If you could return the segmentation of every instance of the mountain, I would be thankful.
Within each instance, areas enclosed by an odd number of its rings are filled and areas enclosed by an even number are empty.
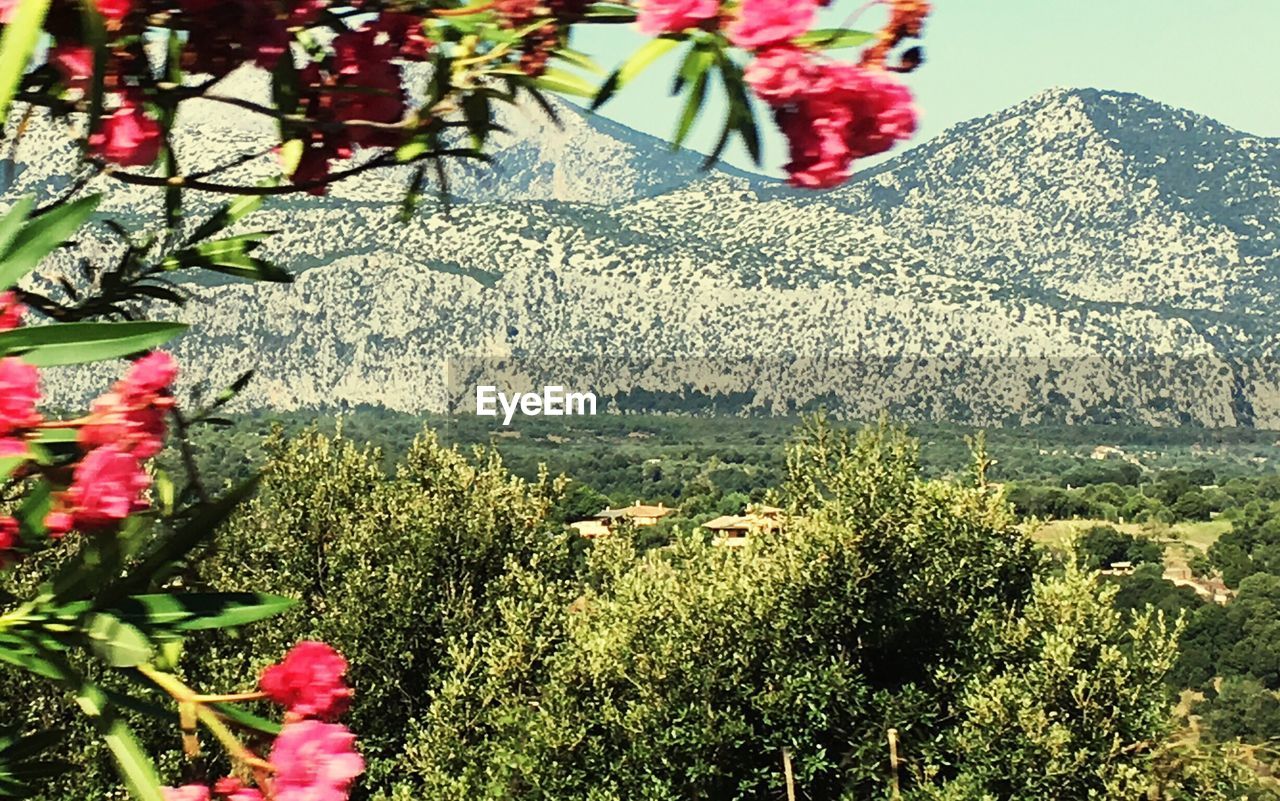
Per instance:
[[[249,366],[261,369],[245,402],[282,409],[371,403],[401,410],[466,409],[477,382],[524,389],[555,383],[599,394],[616,410],[680,409],[777,413],[824,405],[839,413],[868,417],[886,408],[901,416],[982,423],[1117,421],[1280,427],[1280,328],[1271,312],[1280,306],[1280,140],[1259,138],[1135,95],[1095,90],[1051,90],[997,114],[963,123],[827,194],[804,193],[740,172],[696,173],[696,159],[632,131],[569,111],[563,133],[536,121],[508,136],[497,155],[508,180],[474,180],[461,193],[468,201],[449,212],[425,207],[407,226],[395,223],[395,185],[366,183],[320,202],[289,201],[263,211],[253,227],[286,231],[270,246],[273,257],[302,271],[295,285],[204,288],[183,315],[202,332],[177,346],[189,372],[225,381]],[[84,393],[86,377],[72,372],[49,380],[58,393]]]
[[[495,202],[522,200],[550,200],[615,204],[655,194],[684,184],[697,177],[705,157],[687,150],[673,151],[665,142],[564,103],[555,103],[555,119],[530,101],[498,109],[499,130],[493,133],[487,150],[494,158],[493,164],[477,165],[459,161],[449,162],[449,191],[458,201]],[[184,104],[175,143],[181,163],[188,172],[205,171],[233,162],[239,157],[264,154],[222,174],[241,183],[279,174],[268,149],[278,140],[274,120],[214,100],[196,99]],[[39,116],[18,141],[16,156],[0,161],[0,190],[9,195],[52,192],[70,183],[69,174],[75,165],[75,150],[62,127]],[[335,186],[332,195],[338,199],[380,201],[407,186],[413,170],[405,168],[358,176]],[[244,66],[210,89],[209,95],[267,104],[270,96],[269,74]],[[109,208],[116,212],[152,212],[160,207],[156,193],[102,181],[92,187],[110,192]],[[409,65],[406,87],[410,92],[425,85],[430,77],[418,65]]]

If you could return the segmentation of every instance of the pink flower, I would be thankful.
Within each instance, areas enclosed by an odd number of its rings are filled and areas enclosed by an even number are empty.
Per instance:
[[[61,538],[71,531],[74,527],[74,519],[72,515],[66,512],[60,511],[55,511],[48,514],[43,522],[48,534],[55,539]]]
[[[397,56],[410,61],[421,61],[425,60],[432,46],[431,40],[425,35],[422,18],[401,12],[384,11],[377,20],[370,24],[371,29],[380,34],[384,35],[389,43],[397,47]]]
[[[398,55],[395,47],[382,41],[377,30],[368,27],[344,33],[334,39],[334,72],[339,78],[332,97],[333,116],[338,120],[395,123],[402,119],[406,105],[401,68],[393,61]],[[353,143],[371,147],[397,145],[399,140],[395,132],[375,127],[355,126],[346,130]]]
[[[39,373],[35,367],[27,364],[17,357],[7,357],[0,360],[0,436],[31,427],[40,422],[41,418],[35,408],[40,396],[38,385],[39,381]]]
[[[898,141],[909,138],[916,130],[917,118],[910,92],[881,71],[843,63],[822,64],[822,77],[813,90],[794,97],[777,111],[778,122],[790,145],[791,161],[787,166],[792,185],[805,188],[822,189],[837,186],[852,176],[853,161],[887,151]]]
[[[817,0],[743,0],[739,18],[728,30],[728,37],[734,45],[746,49],[756,49],[787,42],[808,31],[815,19]]]
[[[133,0],[94,0],[100,13],[109,20],[115,21],[119,21],[126,17],[133,10]]]
[[[111,391],[92,402],[88,422],[80,428],[78,438],[81,445],[88,450],[112,443],[140,459],[150,458],[161,451],[167,431],[165,416],[174,405],[171,387],[177,376],[177,364],[169,354],[157,351],[135,362],[123,378],[114,385]]]
[[[852,173],[853,155],[845,135],[852,124],[852,111],[848,106],[838,102],[811,99],[796,108],[784,110],[778,114],[778,122],[790,145],[791,161],[786,167],[793,185],[813,189],[835,187],[848,180]]]
[[[135,97],[126,96],[116,110],[102,121],[100,130],[92,134],[89,141],[90,150],[96,155],[110,162],[124,166],[146,166],[154,163],[159,154],[162,143],[162,133],[159,123],[147,114]]]
[[[19,438],[13,437],[4,437],[0,439],[0,458],[13,457],[23,457],[29,455],[29,449],[25,441]]]
[[[210,801],[211,797],[209,787],[193,784],[175,788],[171,787],[162,787],[163,801]]]
[[[97,448],[86,455],[74,471],[72,484],[62,496],[74,519],[74,526],[82,530],[90,530],[110,526],[147,507],[141,496],[150,485],[150,477],[143,471],[137,456],[113,444]]]
[[[240,780],[233,777],[225,777],[217,781],[214,786],[214,794],[228,801],[264,801],[264,797],[258,789],[245,786]]]
[[[139,459],[148,459],[162,451],[167,430],[165,419],[166,412],[172,405],[172,398],[163,398],[165,405],[146,401],[130,402],[117,392],[110,392],[92,402],[89,421],[79,429],[78,440],[81,446],[89,450],[105,445],[112,444],[129,451]]]
[[[354,749],[355,737],[345,726],[312,720],[286,723],[273,745],[269,760],[275,770],[272,787],[273,801],[346,801],[353,780],[364,771],[364,761]]]
[[[640,31],[647,35],[678,32],[691,28],[697,27],[708,20],[714,19],[719,15],[720,7],[719,0],[643,0],[638,11],[637,22]]]
[[[0,0],[0,24],[8,24],[16,11],[21,0]]]
[[[20,555],[16,549],[21,545],[20,530],[20,525],[16,519],[7,516],[0,518],[0,568],[5,568],[17,561]]]
[[[18,328],[26,311],[26,307],[18,300],[15,292],[11,291],[0,293],[0,331],[6,331]]]
[[[746,68],[744,72],[745,79],[759,97],[772,105],[787,103],[804,94],[821,90],[817,85],[822,74],[822,69],[814,59],[811,51],[791,46],[778,46],[759,52]]]
[[[122,380],[120,390],[126,397],[150,396],[170,390],[177,377],[178,371],[177,363],[170,354],[162,351],[155,351],[133,363]]]
[[[323,180],[329,176],[331,155],[325,147],[312,147],[305,148],[296,168],[289,177],[293,184],[304,185]],[[308,194],[320,196],[327,194],[327,186],[323,184],[318,184],[307,189]]]
[[[272,701],[286,708],[289,713],[297,716],[333,719],[345,712],[350,702],[352,692],[343,679],[347,666],[345,659],[326,643],[304,640],[291,649],[282,662],[267,668],[261,676],[260,687]]]
[[[850,146],[855,158],[864,158],[886,152],[899,141],[910,138],[917,129],[917,114],[910,91],[883,71],[863,68],[849,64],[836,64],[831,70],[837,84],[854,108],[854,124],[848,135]]]
[[[93,73],[94,61],[94,52],[91,47],[72,43],[60,44],[49,51],[48,61],[60,74],[64,83],[70,88],[81,90],[86,88]]]
[[[10,516],[0,517],[0,563],[3,563],[7,553],[15,549],[20,543],[20,526],[17,520]]]

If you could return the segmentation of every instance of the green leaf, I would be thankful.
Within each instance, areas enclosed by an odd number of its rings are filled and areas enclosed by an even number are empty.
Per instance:
[[[98,612],[90,615],[84,622],[83,634],[87,639],[92,650],[109,666],[118,668],[135,666],[150,661],[154,651],[149,639],[135,626],[109,613]]]
[[[397,218],[402,224],[410,221],[421,202],[426,178],[426,164],[419,164],[414,170],[405,195],[401,202]]]
[[[0,798],[24,798],[39,794],[35,784],[66,772],[71,768],[70,764],[60,760],[40,758],[41,754],[65,741],[66,732],[58,729],[48,729],[24,736],[11,728],[0,734]]]
[[[590,23],[625,23],[634,22],[638,16],[635,8],[609,3],[596,3],[588,7],[584,12],[584,18]]]
[[[12,287],[79,229],[96,209],[101,199],[101,195],[92,195],[56,208],[31,221],[14,235],[8,248],[0,260],[0,288]]]
[[[73,600],[88,598],[110,582],[118,578],[125,564],[142,549],[150,533],[149,520],[135,516],[128,519],[117,533],[103,532],[85,540],[81,548],[53,575],[42,585],[39,599],[51,607],[61,606]],[[76,607],[63,607],[58,612],[75,617],[85,612],[90,606],[83,605]]]
[[[838,28],[816,29],[797,37],[794,41],[799,46],[818,49],[839,49],[860,47],[876,39],[876,34],[868,32]]]
[[[281,723],[252,714],[241,707],[230,704],[215,704],[214,707],[222,716],[239,725],[273,737],[279,734],[282,728]]]
[[[21,355],[26,362],[38,367],[62,366],[115,359],[151,350],[167,342],[185,331],[187,326],[178,322],[101,322],[54,324],[28,327],[0,333],[0,355]]]
[[[566,71],[553,68],[549,68],[540,76],[532,81],[533,85],[549,91],[590,99],[597,97],[598,87],[580,76]]]
[[[274,232],[253,232],[202,243],[174,253],[167,257],[161,266],[166,270],[191,269],[198,268],[250,279],[282,283],[290,283],[294,280],[292,274],[272,262],[249,255],[261,246],[264,240]]]
[[[552,56],[579,68],[600,76],[605,76],[607,71],[588,55],[568,47],[562,47],[552,52]]]
[[[691,81],[692,86],[682,112],[673,141],[673,149],[678,149],[686,140],[705,102],[707,91],[709,70],[716,60],[716,52],[703,46],[694,46],[682,65],[676,85],[677,92]]]
[[[11,16],[0,37],[0,120],[7,120],[11,103],[41,36],[43,23],[51,0],[24,0],[11,9]]]
[[[471,93],[463,96],[461,103],[465,123],[472,138],[473,146],[478,150],[482,149],[492,128],[492,115],[490,101],[483,93]]]
[[[0,633],[0,660],[34,674],[45,678],[57,680],[63,676],[58,666],[46,658],[41,650],[24,637]]]
[[[102,689],[79,676],[68,666],[64,664],[62,683],[74,690],[77,703],[91,720],[111,752],[117,768],[129,791],[139,801],[164,801],[164,796],[154,764],[141,747],[128,725],[120,717],[115,707]]]
[[[191,245],[207,239],[231,227],[243,218],[262,207],[264,200],[264,196],[245,196],[224,204],[207,220],[198,227],[186,240],[186,244]]]
[[[650,40],[640,48],[608,78],[598,91],[591,106],[591,110],[596,110],[605,104],[619,90],[625,87],[655,61],[678,46],[688,38],[681,34],[671,34]]]
[[[19,199],[0,221],[0,253],[7,253],[14,238],[25,223],[34,207],[34,197],[27,196]]]
[[[182,632],[237,627],[253,623],[284,612],[295,604],[293,600],[279,596],[256,593],[181,593],[132,596],[108,611],[121,620],[143,629]]]
[[[17,469],[28,461],[28,456],[6,456],[0,458],[0,481],[7,481],[14,473]]]
[[[36,442],[44,445],[74,443],[78,441],[78,431],[74,428],[55,428],[53,429],[41,429],[36,432]]]

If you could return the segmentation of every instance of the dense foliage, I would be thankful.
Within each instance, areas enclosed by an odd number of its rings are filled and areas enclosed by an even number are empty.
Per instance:
[[[787,450],[785,473],[771,497],[787,507],[795,524],[742,550],[717,547],[681,528],[667,547],[642,550],[627,533],[591,545],[567,535],[554,516],[567,485],[514,478],[492,450],[466,456],[425,433],[389,468],[383,453],[313,431],[267,443],[269,466],[262,491],[228,525],[188,581],[228,590],[269,584],[298,603],[285,614],[242,631],[189,642],[182,671],[192,682],[233,686],[265,665],[267,655],[299,639],[325,639],[350,655],[348,677],[357,689],[349,711],[370,767],[360,795],[376,798],[759,798],[784,793],[786,759],[801,797],[882,797],[895,781],[907,797],[952,799],[1129,797],[1149,789],[1166,798],[1239,798],[1262,789],[1215,744],[1186,745],[1171,713],[1175,695],[1167,676],[1179,658],[1177,618],[1117,608],[1117,589],[1070,565],[1060,574],[1019,530],[999,490],[973,482],[922,478],[916,443],[894,428],[874,427],[854,437],[818,422],[806,427]],[[894,728],[899,762],[891,770],[886,737]],[[84,782],[56,798],[83,798]],[[221,763],[214,757],[203,769],[215,776]]]

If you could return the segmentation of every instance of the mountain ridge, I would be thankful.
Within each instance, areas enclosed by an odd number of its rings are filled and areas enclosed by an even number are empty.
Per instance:
[[[683,155],[643,151],[644,137],[602,148],[629,154],[618,170],[608,159],[575,163],[581,184],[617,187],[615,199],[587,203],[554,182],[556,165],[530,159],[545,132],[536,130],[518,146],[514,191],[442,212],[423,209],[407,227],[394,225],[394,203],[341,195],[318,204],[263,210],[254,227],[287,230],[268,254],[306,268],[293,287],[231,286],[203,289],[183,316],[203,332],[177,346],[193,373],[224,381],[256,362],[263,368],[245,404],[286,409],[373,403],[404,411],[465,410],[467,387],[476,380],[527,387],[557,382],[599,392],[616,409],[725,410],[781,414],[821,404],[841,414],[940,418],[981,423],[1118,420],[1280,427],[1279,329],[1261,312],[1279,302],[1280,144],[1132,95],[1101,90],[1052,90],[992,115],[968,121],[875,167],[834,193],[804,194],[734,170],[682,173]],[[600,127],[576,128],[551,153],[608,136]],[[74,395],[86,380],[68,374],[58,389]]]

